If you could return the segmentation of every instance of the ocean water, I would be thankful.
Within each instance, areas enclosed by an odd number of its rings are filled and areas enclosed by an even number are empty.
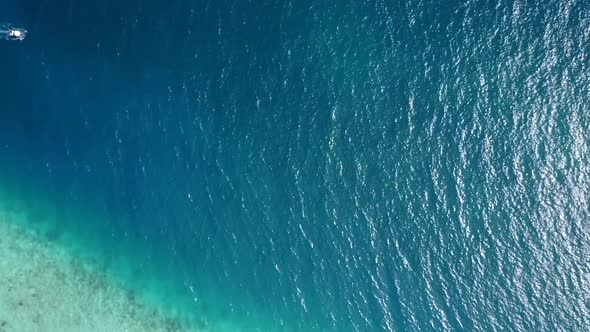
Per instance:
[[[94,1],[3,1],[0,20],[29,30],[25,41],[0,41],[0,194],[31,213],[24,227],[33,227],[77,255],[96,262],[147,302],[195,327],[223,331],[496,331],[587,331],[590,322],[590,1],[436,1],[424,0],[298,1],[244,0]]]

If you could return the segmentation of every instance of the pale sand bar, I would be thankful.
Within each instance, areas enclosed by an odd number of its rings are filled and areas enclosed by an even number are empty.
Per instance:
[[[133,294],[116,285],[99,272],[94,271],[53,243],[38,236],[10,222],[11,218],[18,218],[19,216],[0,210],[0,332],[43,332],[136,331],[183,331],[188,330],[177,321],[164,317],[154,310],[138,302]]]

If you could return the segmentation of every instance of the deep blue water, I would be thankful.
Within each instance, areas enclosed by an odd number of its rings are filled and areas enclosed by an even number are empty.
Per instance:
[[[108,271],[161,309],[199,326],[231,323],[229,330],[294,331],[384,331],[459,330],[582,331],[590,329],[590,15],[589,1],[268,1],[22,1],[3,2],[0,21],[27,28],[29,34],[23,42],[0,41],[0,180],[5,191],[25,202],[31,212],[28,226],[43,229],[47,237],[98,261]]]

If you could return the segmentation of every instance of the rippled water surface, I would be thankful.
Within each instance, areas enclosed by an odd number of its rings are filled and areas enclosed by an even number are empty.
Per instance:
[[[82,256],[90,257],[152,304],[198,326],[220,330],[273,331],[387,331],[454,330],[587,331],[590,327],[590,15],[589,1],[370,1],[173,0],[165,1],[46,1],[22,0],[7,5],[0,19],[28,29],[26,41],[0,41],[0,182],[5,193],[31,210],[28,224]]]

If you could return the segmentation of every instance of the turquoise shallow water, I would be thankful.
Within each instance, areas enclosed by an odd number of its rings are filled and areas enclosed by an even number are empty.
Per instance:
[[[0,71],[0,178],[4,194],[31,213],[28,224],[75,253],[97,262],[152,304],[198,326],[264,331],[564,330],[583,331],[590,328],[588,294],[590,275],[589,175],[589,97],[590,5],[587,1],[450,1],[342,1],[334,4],[318,1],[198,1],[74,3],[26,1],[8,5],[1,19],[29,30],[24,42],[0,42]]]

